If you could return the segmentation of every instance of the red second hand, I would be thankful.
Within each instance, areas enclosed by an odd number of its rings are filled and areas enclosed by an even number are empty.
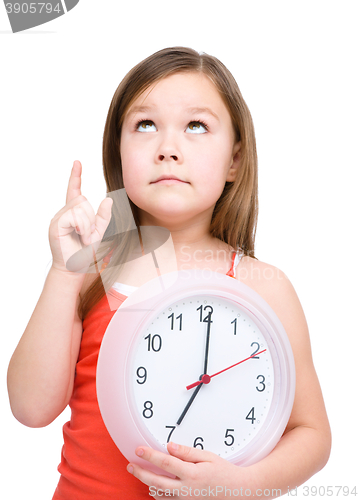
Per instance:
[[[211,379],[219,374],[224,372],[248,360],[266,351],[266,349],[263,350],[255,353],[251,356],[220,371],[210,376],[210,375],[205,374],[200,378],[202,379],[190,385],[186,386],[186,389],[189,390],[201,384],[201,383],[208,384],[211,380]]]

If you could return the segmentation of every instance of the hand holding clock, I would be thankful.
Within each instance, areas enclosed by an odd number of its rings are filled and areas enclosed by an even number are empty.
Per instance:
[[[208,491],[215,491],[217,500],[226,499],[224,485],[226,485],[227,491],[237,489],[239,483],[244,490],[252,484],[252,472],[251,467],[241,468],[233,464],[211,452],[204,450],[180,445],[170,442],[167,446],[168,454],[143,446],[136,449],[136,455],[167,472],[172,474],[174,478],[156,474],[135,464],[129,463],[126,470],[149,487],[151,497],[157,499],[164,497],[164,492],[177,490],[181,496],[171,495],[171,498],[181,498],[188,497],[190,489],[204,491],[203,496],[209,496]],[[219,486],[223,484],[223,492]],[[158,492],[158,496],[154,493]]]

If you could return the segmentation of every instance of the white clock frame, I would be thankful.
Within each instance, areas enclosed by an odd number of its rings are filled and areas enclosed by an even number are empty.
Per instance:
[[[237,280],[221,274],[210,272],[206,278],[200,270],[187,270],[168,274],[150,281],[129,296],[115,313],[105,333],[100,350],[97,369],[97,397],[103,420],[114,442],[129,461],[163,474],[164,472],[135,455],[136,446],[146,445],[163,452],[167,452],[151,434],[138,414],[131,386],[133,351],[147,326],[158,313],[181,298],[206,294],[213,296],[218,296],[236,303],[248,313],[267,340],[269,349],[276,360],[276,383],[280,385],[279,395],[256,437],[245,447],[229,460],[238,465],[247,466],[257,462],[266,456],[277,444],[284,431],[291,413],[295,391],[295,370],[293,354],[289,340],[283,327],[277,316],[264,299],[250,288]]]

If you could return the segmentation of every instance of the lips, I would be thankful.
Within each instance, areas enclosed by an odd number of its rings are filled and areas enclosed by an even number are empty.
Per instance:
[[[151,182],[151,184],[154,183],[171,183],[171,181],[174,183],[188,183],[188,182],[181,179],[174,175],[162,175],[154,181]]]

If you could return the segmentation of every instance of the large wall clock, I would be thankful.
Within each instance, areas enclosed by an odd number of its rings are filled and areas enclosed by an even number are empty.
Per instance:
[[[166,275],[172,285],[164,288],[164,276],[147,283],[128,297],[114,315],[105,333],[100,351],[97,372],[97,393],[100,410],[106,426],[115,443],[127,459],[158,472],[156,468],[136,456],[134,452],[137,446],[144,445],[163,451],[169,441],[209,450],[238,465],[250,465],[264,458],[276,445],[284,431],[291,413],[295,390],[295,372],[293,356],[289,340],[279,319],[266,302],[252,289],[235,279],[213,272],[206,278],[201,271],[189,270]]]

